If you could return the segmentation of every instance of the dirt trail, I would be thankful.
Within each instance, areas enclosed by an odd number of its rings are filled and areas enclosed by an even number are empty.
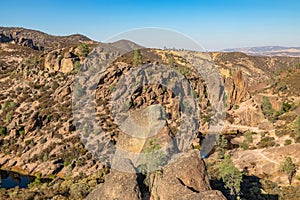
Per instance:
[[[270,162],[274,163],[275,164],[279,165],[279,163],[271,159],[264,154],[262,153],[264,152],[258,150],[256,151],[258,154],[259,155]]]

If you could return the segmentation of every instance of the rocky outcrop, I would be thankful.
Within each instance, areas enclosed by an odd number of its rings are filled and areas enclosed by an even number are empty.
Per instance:
[[[228,111],[229,116],[228,119],[230,122],[231,123],[235,125],[239,125],[246,126],[257,127],[266,122],[268,123],[268,121],[263,114],[259,104],[253,99],[251,99],[247,101],[240,104],[238,109],[235,109]]]
[[[156,171],[149,174],[149,183],[148,187],[149,191],[145,193],[145,189],[143,183],[139,182],[137,174],[115,171],[113,171],[106,177],[105,182],[88,195],[87,200],[91,200],[98,199],[96,200],[109,199],[141,199],[146,196],[152,200],[170,200],[168,199],[180,200],[207,199],[222,200],[226,199],[220,191],[211,190],[208,177],[206,173],[205,165],[204,161],[200,159],[198,150],[192,150],[175,161],[175,162],[168,165],[160,171]],[[130,165],[130,161],[128,161],[128,165]]]
[[[245,78],[241,70],[238,71],[233,71],[232,76],[233,77],[228,77],[225,81],[225,89],[227,93],[227,102],[230,107],[234,106],[232,105],[237,105],[249,99],[250,97],[247,80]]]
[[[59,71],[64,73],[68,73],[72,71],[74,66],[74,64],[76,61],[80,61],[80,58],[73,53],[76,50],[73,48],[69,48],[71,49],[61,49],[55,50],[47,54],[46,58],[45,59],[45,68],[49,70],[50,72],[54,72]]]
[[[39,50],[41,48],[35,45],[33,40],[32,39],[21,36],[20,37],[16,36],[14,37],[12,36],[17,34],[10,34],[0,33],[0,43],[5,43],[10,42],[14,44],[20,45],[21,46],[25,46],[31,48],[35,50]]]
[[[22,46],[24,46],[37,50],[40,48],[36,46],[35,47],[33,40],[31,39],[26,38],[22,37],[17,38],[15,40],[16,44],[18,44]]]
[[[76,34],[68,36],[55,36],[44,33],[39,31],[22,28],[16,28],[14,27],[10,28],[4,27],[0,27],[0,42],[13,42],[16,44],[22,45],[23,46],[27,46],[35,50],[40,50],[44,51],[45,50],[48,52],[55,49],[62,48],[74,45],[78,45],[80,43],[85,43],[96,44],[96,42],[82,35],[78,34]]]
[[[132,173],[128,173],[115,170],[112,170],[110,174],[106,176],[105,181],[105,183],[100,185],[93,191],[87,196],[85,200],[105,200],[109,199],[122,200],[140,200],[143,198],[142,197],[137,180],[137,174]],[[127,164],[129,168],[134,168],[133,167],[128,159]]]
[[[199,155],[199,151],[194,150],[189,152],[181,157],[176,161],[165,167],[160,173],[156,173],[152,176],[150,181],[151,185],[150,184],[151,200],[159,200],[178,199],[182,200],[199,199],[208,199],[212,197],[217,200],[227,199],[218,191],[212,191],[210,186],[208,177],[206,173],[205,165],[204,161],[200,159]]]

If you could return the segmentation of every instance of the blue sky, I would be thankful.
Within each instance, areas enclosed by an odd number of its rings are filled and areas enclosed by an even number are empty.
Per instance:
[[[67,1],[69,0],[36,0],[20,1],[16,0],[14,1],[5,1],[1,2],[1,7],[0,26],[19,26],[43,31],[51,34],[60,35],[66,35],[76,33],[80,33],[98,41],[103,41],[112,36],[121,32],[135,28],[152,27],[158,27],[176,30],[190,36],[209,50],[216,50],[235,47],[274,45],[293,46],[300,46],[300,1],[296,0],[188,0],[184,1],[168,0],[122,0],[116,1],[112,0],[100,1],[93,0],[89,1],[77,0]]]

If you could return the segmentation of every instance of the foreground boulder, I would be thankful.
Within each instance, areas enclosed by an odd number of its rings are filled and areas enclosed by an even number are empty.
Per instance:
[[[199,155],[199,151],[193,150],[184,155],[174,162],[164,168],[161,173],[156,173],[151,179],[150,177],[152,185],[150,185],[151,199],[156,200],[180,199],[181,200],[204,199],[210,199],[219,200],[226,199],[220,191],[213,191],[210,186],[208,177],[207,175],[204,161],[200,159]]]
[[[86,198],[86,200],[107,200],[111,199],[118,200],[138,200],[142,199],[140,190],[138,185],[137,178],[137,174],[132,173],[128,173],[115,170],[112,170],[111,173],[106,176],[104,185],[102,184],[89,194]],[[126,167],[134,167],[130,164],[129,160],[127,164],[128,166]]]
[[[222,200],[226,199],[220,191],[211,190],[208,177],[206,171],[204,161],[200,159],[198,150],[192,150],[164,168],[160,171],[158,171],[148,174],[150,176],[148,186],[148,192],[145,192],[144,185],[138,182],[138,175],[133,173],[128,173],[112,170],[112,172],[106,177],[105,182],[88,195],[87,200],[120,199],[124,200],[129,199],[134,200],[143,199],[142,197],[147,197],[144,199],[158,200],[171,200],[169,199],[178,200],[205,200],[207,199]]]

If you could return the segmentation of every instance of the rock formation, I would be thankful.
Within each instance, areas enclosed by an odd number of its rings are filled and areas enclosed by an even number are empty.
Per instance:
[[[149,185],[147,186],[143,182],[139,182],[138,179],[139,174],[122,172],[114,170],[105,178],[105,182],[88,195],[87,200],[92,200],[96,199],[100,200],[109,199],[129,199],[136,200],[143,199],[147,197],[153,200],[167,200],[172,199],[177,200],[190,200],[195,199],[200,200],[206,200],[210,199],[219,200],[224,200],[226,199],[221,192],[212,190],[211,189],[205,167],[204,161],[200,159],[199,151],[193,150],[182,156],[177,160],[158,171],[150,172]],[[142,187],[147,187],[148,191],[147,191]],[[128,163],[130,165],[129,160]]]

